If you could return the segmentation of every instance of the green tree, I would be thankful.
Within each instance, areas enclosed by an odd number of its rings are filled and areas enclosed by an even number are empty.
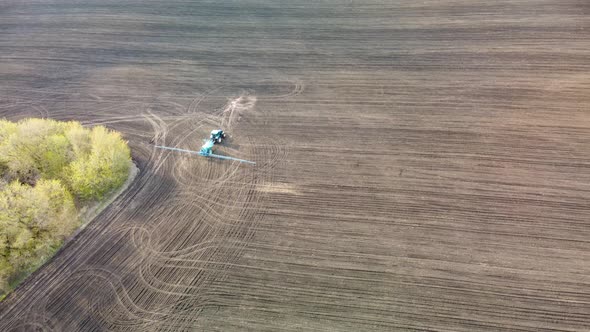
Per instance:
[[[51,177],[67,162],[63,159],[68,158],[67,147],[69,144],[60,137],[63,131],[62,125],[56,121],[52,120],[34,119],[27,119],[18,123],[16,129],[7,126],[9,131],[0,147],[0,155],[4,155],[5,163],[8,169],[8,177],[11,179],[18,179],[22,182],[33,184],[43,175],[46,177]]]
[[[42,261],[52,254],[59,245],[79,224],[73,197],[59,180],[46,180],[40,179],[35,187],[15,181],[4,187],[0,194],[0,292],[5,291],[12,279],[38,265]]]
[[[10,159],[6,153],[6,147],[9,137],[17,132],[18,128],[17,124],[6,120],[0,119],[0,174],[5,175],[8,170],[8,163]]]
[[[122,140],[120,134],[110,131],[103,127],[99,126],[93,128],[90,134],[91,149],[90,153],[79,157],[70,164],[70,169],[69,176],[70,186],[75,194],[83,200],[102,199],[104,195],[118,187],[124,183],[128,175],[129,169],[131,165],[130,158],[130,151],[125,141]]]
[[[90,137],[90,130],[83,127],[77,122],[72,121],[64,124],[64,134],[71,144],[74,155],[74,158],[79,158],[88,155],[91,151],[92,145]]]

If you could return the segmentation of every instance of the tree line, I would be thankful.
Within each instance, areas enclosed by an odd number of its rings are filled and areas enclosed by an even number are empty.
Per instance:
[[[12,289],[18,282],[55,253],[64,241],[81,223],[79,211],[83,206],[99,201],[122,185],[127,179],[131,165],[130,149],[120,134],[101,126],[86,128],[77,122],[62,122],[46,119],[26,119],[18,122],[0,120],[0,298]]]

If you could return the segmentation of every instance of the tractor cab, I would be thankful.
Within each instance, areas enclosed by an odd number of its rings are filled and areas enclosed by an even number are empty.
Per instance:
[[[210,139],[214,144],[218,144],[222,143],[222,140],[226,138],[226,134],[223,130],[217,129],[219,130],[212,130],[210,135]]]

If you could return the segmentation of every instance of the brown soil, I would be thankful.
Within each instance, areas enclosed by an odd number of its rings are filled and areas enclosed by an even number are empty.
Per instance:
[[[499,1],[461,0],[271,1],[267,0],[213,1],[10,0],[0,3],[0,116],[14,120],[30,116],[82,121],[87,125],[102,124],[125,133],[141,172],[127,190],[51,260],[0,304],[0,331],[386,331],[397,330],[476,331],[586,331],[590,329],[590,6],[585,0],[533,0]],[[256,167],[157,150],[148,142],[194,150],[219,125],[232,134],[219,153],[256,161]]]

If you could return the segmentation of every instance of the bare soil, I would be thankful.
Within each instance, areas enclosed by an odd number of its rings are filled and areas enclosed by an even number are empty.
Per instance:
[[[0,331],[499,331],[589,331],[590,325],[590,2],[583,0],[526,0],[504,1],[460,0],[273,1],[5,0],[0,3],[0,116],[14,120],[30,116],[82,121],[87,125],[103,124],[124,133],[140,171],[134,183],[62,250],[0,304]],[[156,150],[151,143],[196,150],[209,131],[222,125],[232,136],[217,152],[258,162],[255,167]]]

